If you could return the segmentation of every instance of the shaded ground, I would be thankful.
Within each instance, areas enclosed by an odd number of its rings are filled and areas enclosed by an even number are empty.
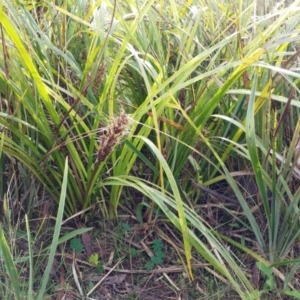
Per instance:
[[[217,299],[241,299],[231,288],[230,284],[221,275],[217,273],[194,251],[192,264],[195,279],[192,283],[185,268],[185,256],[180,235],[168,221],[156,209],[139,210],[135,208],[124,208],[120,207],[118,223],[103,218],[99,207],[87,212],[84,219],[77,217],[65,222],[61,232],[61,237],[78,228],[92,228],[92,230],[59,245],[51,272],[51,285],[48,291],[48,300],[77,299],[115,300],[122,299],[160,300],[167,299],[187,300],[192,299]],[[204,220],[219,231],[236,240],[242,240],[253,248],[253,234],[240,224],[232,219],[233,214],[242,215],[241,207],[235,203],[226,203],[221,195],[231,194],[222,186],[216,186],[213,193],[207,192],[203,194],[194,208]],[[38,217],[30,221],[33,236],[38,236],[34,240],[33,246],[35,263],[35,268],[34,280],[39,280],[42,276],[48,260],[40,250],[51,244],[55,222],[55,218],[50,216],[49,198],[40,202],[45,204],[37,210]],[[263,289],[266,279],[255,266],[254,260],[250,257],[228,245],[228,251],[232,252],[244,267],[245,273],[251,280],[253,285],[259,290]],[[24,221],[17,221],[14,226],[17,237],[15,247],[18,257],[26,257],[28,253],[28,244],[23,235],[26,230]],[[29,277],[28,265],[24,264],[18,267],[25,284]],[[266,293],[261,299],[294,299],[287,296],[274,296]],[[256,212],[257,221],[262,217],[259,205],[254,202],[253,208]],[[299,253],[299,246],[295,245],[293,251]],[[292,282],[296,287],[300,286],[296,279]],[[278,280],[278,287],[282,286],[282,281]],[[261,218],[261,226],[265,225]],[[285,269],[281,269],[283,273],[287,273]],[[24,232],[22,237],[18,232]]]
[[[85,227],[93,227],[91,231],[59,245],[51,272],[51,285],[46,300],[79,299],[115,300],[122,299],[141,299],[145,300],[180,299],[230,299],[239,299],[231,289],[227,282],[217,282],[211,274],[215,272],[195,253],[193,263],[195,280],[190,283],[185,266],[185,259],[180,235],[161,216],[154,217],[152,224],[138,222],[136,217],[130,214],[120,214],[118,223],[104,220],[98,216],[102,215],[96,211],[92,214],[87,215],[86,220],[73,219],[65,224],[61,231],[61,237],[76,228]],[[51,243],[54,225],[54,218],[38,218],[29,222],[34,236],[39,230],[40,236],[34,242],[35,256],[35,280],[41,279],[48,260],[41,254],[40,249]],[[21,256],[28,255],[27,241],[21,238],[16,240],[16,251]],[[19,269],[24,282],[28,281],[29,273],[28,265],[22,265]],[[24,224],[20,223],[20,230]]]

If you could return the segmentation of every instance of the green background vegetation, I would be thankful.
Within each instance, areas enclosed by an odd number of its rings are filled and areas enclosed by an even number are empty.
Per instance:
[[[131,213],[139,224],[168,224],[182,242],[183,258],[180,262],[190,280],[197,279],[193,265],[197,257],[210,266],[209,277],[216,281],[215,290],[221,289],[224,282],[228,283],[233,294],[242,299],[277,299],[300,298],[299,289],[299,211],[300,190],[299,135],[300,1],[217,1],[211,0],[127,1],[12,1],[0,1],[0,205],[0,299],[42,299],[54,292],[50,277],[54,257],[66,242],[94,228],[93,221],[100,218],[117,223],[124,210]],[[40,242],[48,220],[50,234]],[[19,239],[26,243],[26,251],[19,252]],[[262,280],[255,282],[253,267],[261,276]],[[81,296],[88,295],[88,288],[84,287]],[[52,206],[45,212],[45,201]],[[26,276],[21,272],[25,267],[29,270]],[[215,297],[204,293],[203,299]],[[68,222],[75,222],[67,228],[63,226]]]

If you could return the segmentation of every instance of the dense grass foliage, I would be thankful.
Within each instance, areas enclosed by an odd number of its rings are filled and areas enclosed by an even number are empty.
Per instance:
[[[0,72],[0,186],[0,193],[4,216],[13,209],[12,204],[16,200],[21,211],[32,217],[43,189],[59,204],[65,198],[64,213],[66,218],[90,213],[90,209],[98,205],[104,218],[117,218],[120,201],[126,197],[123,206],[133,207],[137,204],[135,197],[142,195],[144,201],[150,202],[147,222],[152,223],[157,206],[163,214],[182,234],[189,278],[194,278],[191,263],[194,249],[201,254],[213,267],[217,275],[227,280],[242,299],[260,299],[262,293],[247,276],[234,252],[245,253],[251,258],[251,264],[259,263],[275,274],[282,293],[297,295],[292,279],[299,275],[298,262],[293,254],[293,246],[299,241],[300,191],[298,182],[300,178],[299,159],[299,59],[300,1],[219,1],[209,0],[187,1],[109,1],[5,1],[0,4],[0,33],[1,37]],[[221,223],[212,222],[197,206],[211,200],[206,196],[216,192]],[[13,267],[8,273],[15,272],[5,236],[1,229],[1,248],[6,264]],[[244,236],[227,234],[229,223],[247,229]],[[40,300],[48,282],[44,278],[40,292],[33,291]],[[227,196],[222,198],[221,188],[226,188]],[[229,253],[226,245],[231,245],[235,250]],[[236,204],[233,208],[227,205],[228,201]],[[21,293],[15,288],[15,297]]]

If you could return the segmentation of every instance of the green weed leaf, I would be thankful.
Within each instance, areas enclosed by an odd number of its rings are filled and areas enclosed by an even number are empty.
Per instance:
[[[164,259],[166,255],[165,256],[165,252],[161,251],[159,251],[155,252],[155,254],[156,256],[161,258]]]
[[[152,261],[148,261],[145,265],[146,270],[148,270],[148,271],[153,269],[154,267],[154,263]]]
[[[163,243],[161,239],[155,239],[154,241],[153,239],[152,248],[154,252],[161,252],[163,248],[164,244],[163,246]]]
[[[273,275],[273,271],[271,267],[269,267],[264,264],[260,262],[257,262],[256,264],[258,268],[261,272],[267,276],[266,282],[265,283],[265,287],[268,289],[273,290],[275,288],[275,284]]]
[[[298,291],[294,290],[292,290],[286,289],[285,291],[284,289],[284,294],[287,295],[291,296],[295,299],[300,299],[300,293]]]
[[[130,248],[130,253],[131,257],[135,257],[138,256],[138,251],[134,248]]]
[[[73,250],[75,250],[75,252],[80,252],[84,249],[84,245],[82,243],[80,238],[75,238],[71,240],[70,244],[70,248]]]
[[[97,266],[99,261],[99,258],[98,253],[94,253],[90,255],[89,260],[88,260],[90,264]]]
[[[154,256],[151,257],[151,262],[152,260],[153,264],[158,265],[163,263],[163,258],[159,256],[154,255]]]
[[[256,264],[258,269],[265,275],[268,277],[271,277],[273,272],[272,269],[261,262],[257,262]]]
[[[102,261],[99,261],[96,268],[96,272],[98,275],[102,274],[102,273],[104,270],[104,266]]]
[[[275,284],[274,279],[271,275],[271,277],[267,277],[269,278],[266,280],[265,286],[271,290],[274,290],[275,288]]]

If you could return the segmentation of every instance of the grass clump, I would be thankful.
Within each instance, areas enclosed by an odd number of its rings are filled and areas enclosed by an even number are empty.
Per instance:
[[[28,297],[42,299],[44,295],[58,292],[49,281],[52,266],[58,253],[65,258],[63,270],[73,275],[70,291],[83,297],[93,295],[101,284],[94,284],[94,278],[81,282],[79,268],[95,269],[96,253],[101,251],[97,237],[85,235],[85,228],[91,226],[106,233],[106,239],[112,242],[108,232],[116,232],[116,222],[108,230],[97,223],[100,215],[103,220],[119,219],[131,229],[123,228],[118,247],[108,246],[111,256],[106,253],[96,261],[103,263],[104,272],[132,271],[130,284],[137,285],[133,271],[168,269],[164,264],[180,261],[182,276],[196,281],[204,275],[207,284],[221,290],[216,296],[232,294],[244,299],[262,299],[266,295],[274,297],[297,297],[299,268],[297,244],[299,240],[299,118],[299,1],[212,1],[115,1],[23,2],[4,0],[0,7],[0,31],[2,51],[0,55],[0,192],[3,216],[1,227],[1,272],[5,273],[5,288],[10,291],[4,299],[23,297],[24,291],[15,280],[11,286],[7,279],[22,275],[20,263],[30,264]],[[16,255],[17,246],[10,237],[16,237],[18,228],[26,233],[26,246],[21,258]],[[54,237],[38,244],[46,222],[52,219]],[[119,281],[130,295],[151,297],[129,286],[124,276],[109,279]],[[166,271],[161,273],[176,295],[183,278],[171,278]],[[198,291],[202,298],[211,296],[213,290],[201,282]],[[40,279],[33,263],[37,255],[45,275]],[[149,260],[134,254],[130,249],[148,253]],[[72,250],[79,250],[74,255],[72,269],[68,264]],[[66,240],[72,240],[72,247],[64,252]],[[131,260],[136,258],[139,268],[134,269]],[[198,274],[195,267],[200,264],[205,265]],[[48,262],[43,261],[44,252],[49,254]],[[30,224],[36,219],[36,231]],[[125,245],[127,253],[118,249]],[[83,244],[75,243],[77,237]],[[2,284],[2,294],[6,295]]]

